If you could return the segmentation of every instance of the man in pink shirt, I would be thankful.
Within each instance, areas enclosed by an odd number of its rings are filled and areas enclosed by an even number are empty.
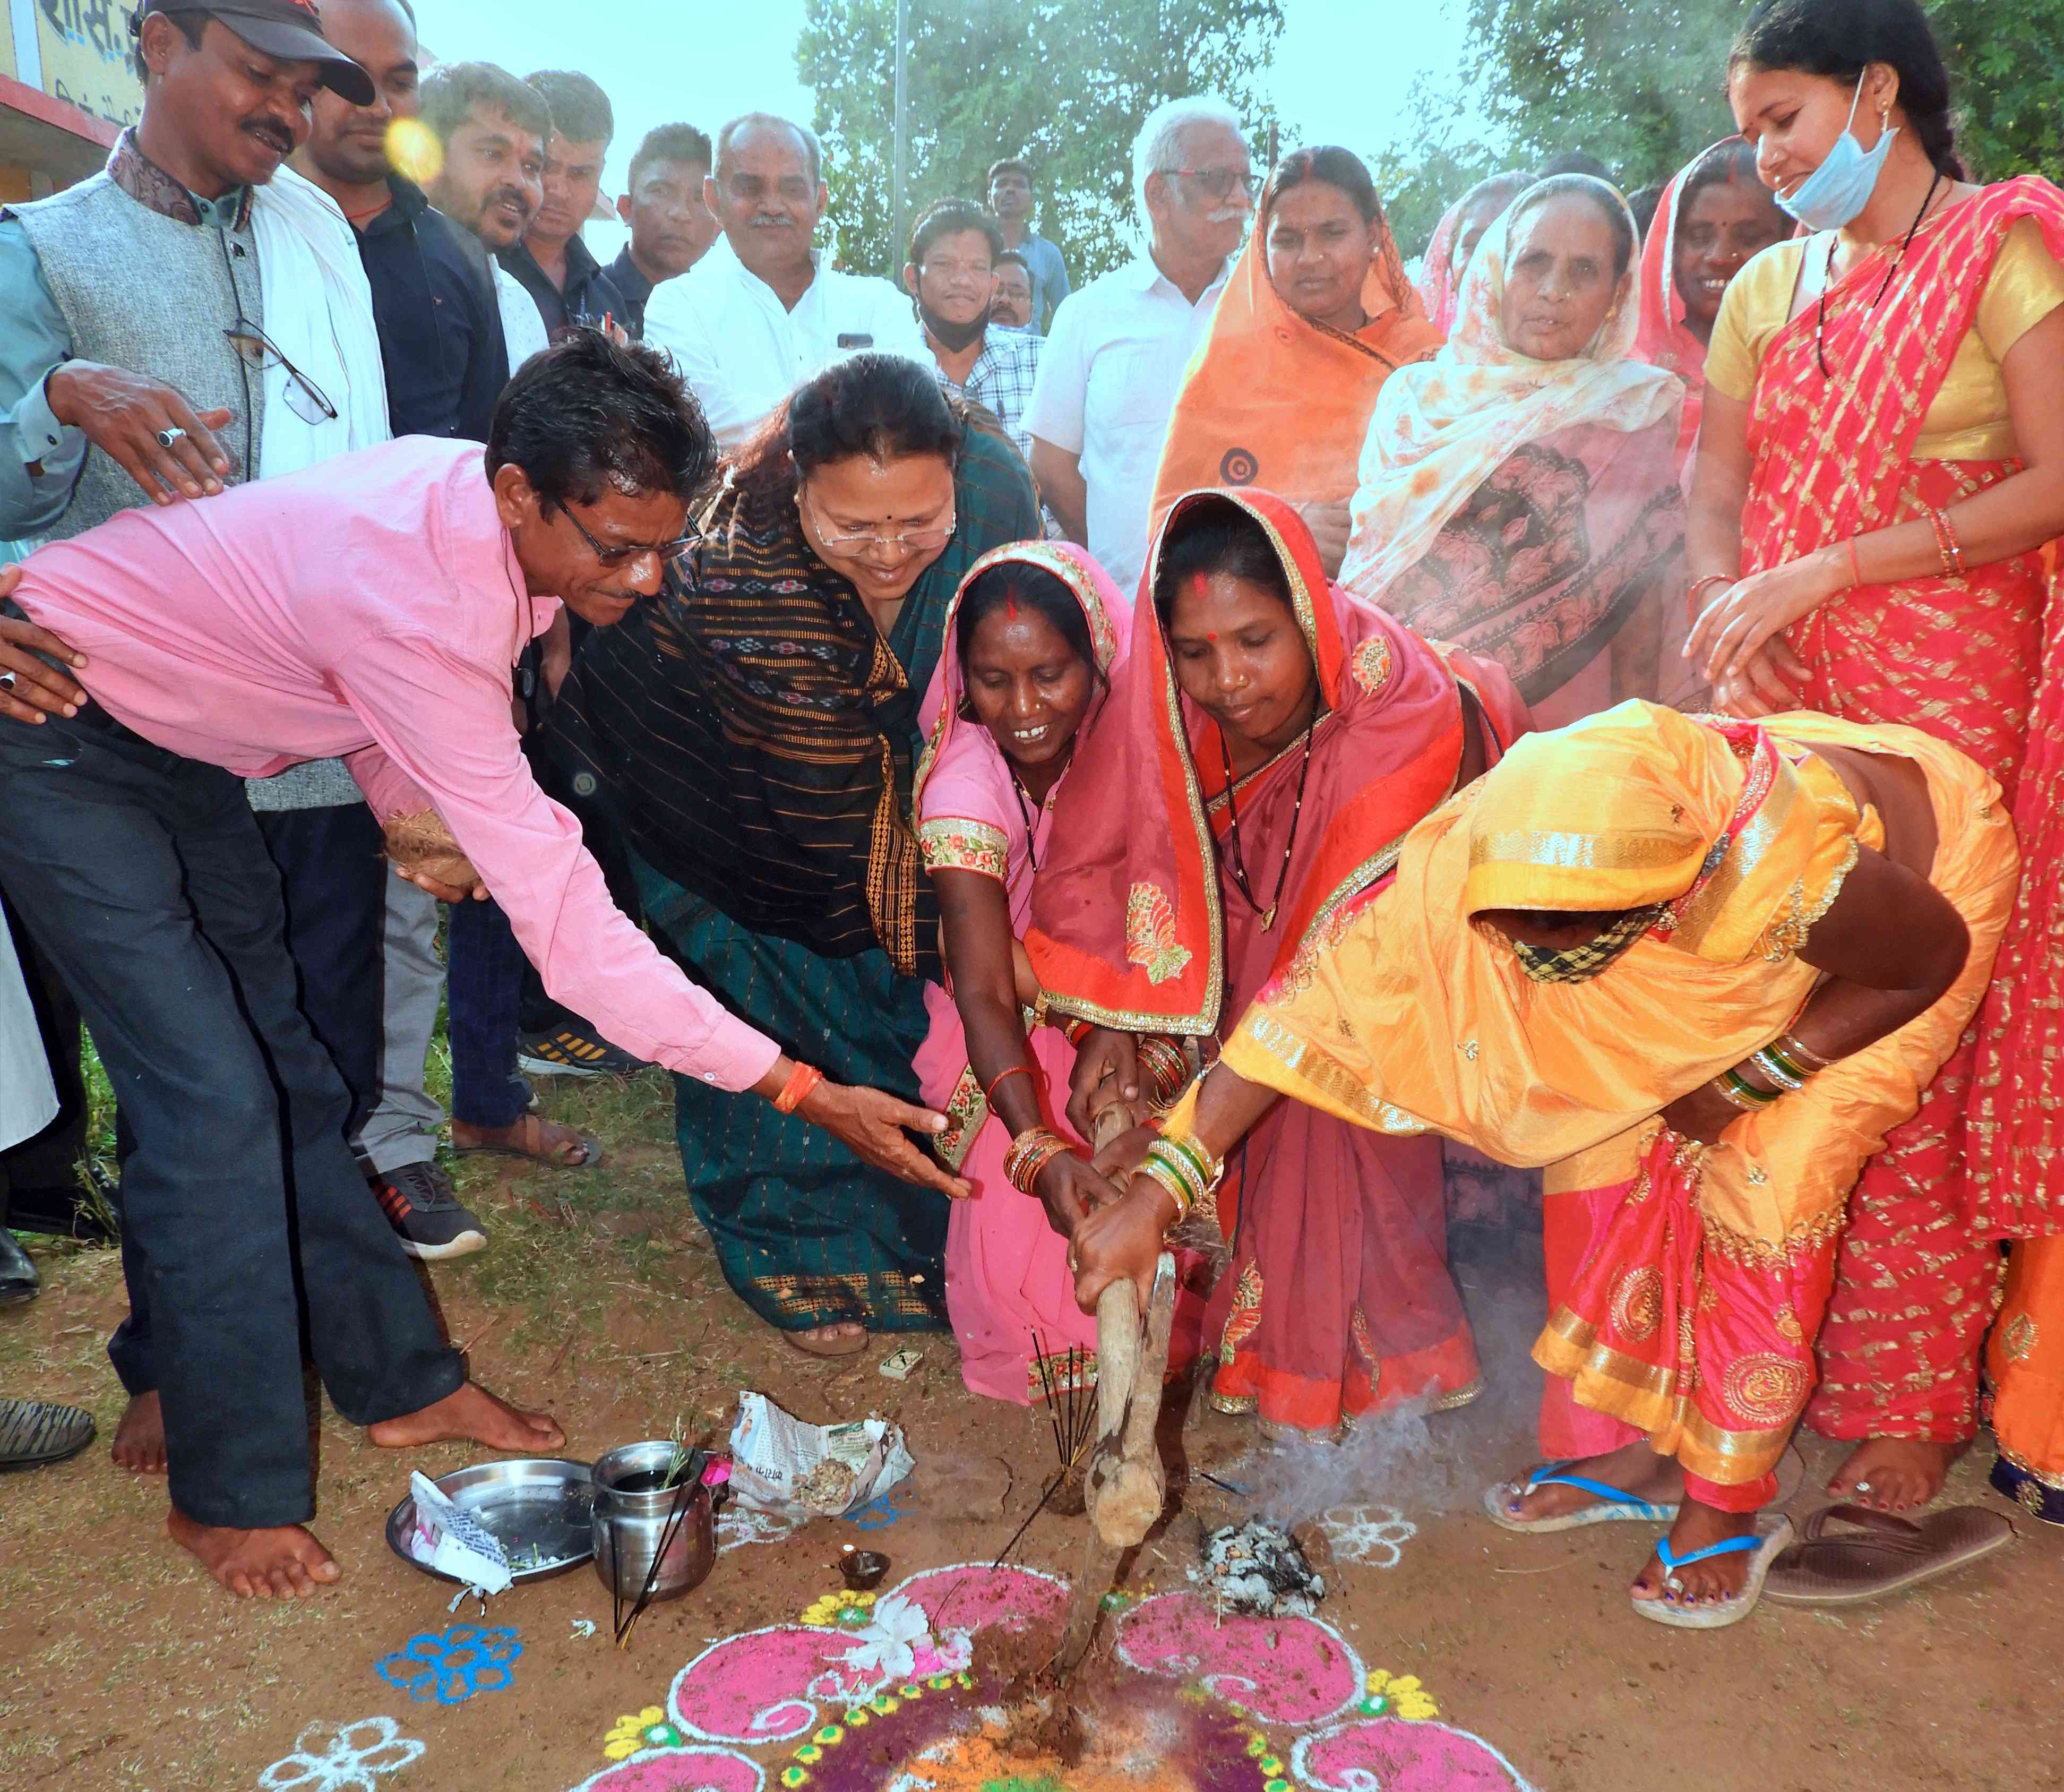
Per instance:
[[[715,451],[699,412],[663,357],[583,333],[526,365],[503,394],[487,446],[413,437],[171,509],[129,511],[0,575],[0,714],[34,725],[0,725],[0,884],[77,995],[135,1140],[124,1171],[124,1269],[151,1310],[169,1458],[171,1535],[238,1594],[303,1595],[339,1571],[307,1529],[313,1491],[296,1338],[304,1321],[316,1364],[338,1410],[388,1447],[462,1436],[496,1448],[547,1454],[564,1445],[559,1427],[470,1385],[344,1141],[345,1088],[298,1010],[277,882],[239,781],[311,757],[342,757],[382,821],[434,810],[505,911],[549,989],[637,1054],[732,1091],[752,1090],[815,1120],[874,1162],[948,1193],[964,1193],[901,1130],[940,1131],[945,1120],[880,1092],[826,1084],[695,986],[614,908],[573,819],[536,789],[510,712],[513,661],[564,603],[594,624],[612,624],[657,590]]]

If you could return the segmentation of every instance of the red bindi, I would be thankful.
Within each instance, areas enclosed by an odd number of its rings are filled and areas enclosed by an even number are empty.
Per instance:
[[[1215,632],[1207,632],[1207,642],[1215,645],[1219,638]]]

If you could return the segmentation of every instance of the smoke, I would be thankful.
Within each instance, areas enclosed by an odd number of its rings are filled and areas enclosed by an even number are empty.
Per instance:
[[[1441,1513],[1477,1511],[1484,1487],[1514,1476],[1539,1457],[1535,1431],[1543,1376],[1530,1356],[1546,1310],[1538,1209],[1500,1214],[1496,1224],[1458,1224],[1450,1230],[1452,1268],[1471,1322],[1482,1374],[1483,1389],[1469,1405],[1438,1411],[1429,1396],[1414,1398],[1362,1419],[1340,1441],[1286,1433],[1272,1435],[1240,1463],[1219,1472],[1246,1495],[1244,1503],[1256,1516],[1287,1528],[1323,1520],[1330,1535],[1359,1526],[1379,1544],[1386,1513],[1405,1523]]]

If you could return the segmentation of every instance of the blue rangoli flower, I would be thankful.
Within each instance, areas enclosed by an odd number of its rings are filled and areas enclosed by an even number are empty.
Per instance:
[[[450,1705],[462,1703],[478,1693],[506,1689],[513,1684],[512,1663],[523,1651],[515,1629],[459,1625],[441,1633],[425,1633],[411,1638],[403,1649],[375,1663],[380,1677],[406,1693],[413,1701]]]

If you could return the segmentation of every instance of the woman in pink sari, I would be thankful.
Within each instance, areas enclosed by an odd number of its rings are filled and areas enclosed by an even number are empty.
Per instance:
[[[1131,620],[1131,607],[1095,561],[1073,545],[1028,542],[992,551],[973,567],[948,607],[941,660],[926,699],[930,739],[915,779],[915,809],[924,862],[938,894],[951,991],[926,986],[930,1031],[914,1062],[925,1097],[949,1120],[935,1148],[975,1189],[949,1216],[945,1258],[947,1305],[970,1391],[1026,1405],[1042,1390],[1035,1349],[1094,1348],[1096,1324],[1075,1306],[1066,1257],[1073,1222],[1097,1193],[1110,1193],[1082,1156],[1055,1152],[1021,1193],[1006,1171],[1014,1140],[1045,1128],[1067,1091],[1075,1052],[1034,999],[1028,1037],[1017,945],[1028,920],[1034,872],[1048,858],[1055,805],[1068,776],[1079,727],[1104,704]]]
[[[1639,293],[1639,326],[1635,353],[1640,359],[1679,377],[1687,389],[1675,455],[1679,478],[1688,493],[1691,463],[1703,410],[1707,351],[1727,287],[1750,258],[1791,235],[1792,225],[1756,176],[1755,150],[1737,137],[1715,145],[1693,159],[1666,186],[1643,248]]]
[[[1515,171],[1495,173],[1478,182],[1444,212],[1424,253],[1419,289],[1429,319],[1444,337],[1453,325],[1461,279],[1481,238],[1514,199],[1532,183],[1529,175]]]
[[[1309,529],[1282,499],[1250,490],[1191,492],[1173,505],[1149,563],[1126,672],[1084,737],[1034,890],[1026,950],[1054,1007],[1093,1023],[1076,1065],[1074,1122],[1139,1087],[1135,1041],[1142,1034],[1186,1035],[1214,1053],[1218,1035],[1312,932],[1387,868],[1408,829],[1501,753],[1525,719],[1498,669],[1443,652],[1326,581]],[[1331,1434],[1359,1415],[1406,1399],[1459,1406],[1480,1388],[1473,1340],[1448,1270],[1439,1141],[1384,1139],[1307,1108],[1284,1108],[1247,1141],[1219,1207],[1233,1256],[1205,1314],[1205,1336],[1218,1348],[1212,1403],[1300,1433]]]

